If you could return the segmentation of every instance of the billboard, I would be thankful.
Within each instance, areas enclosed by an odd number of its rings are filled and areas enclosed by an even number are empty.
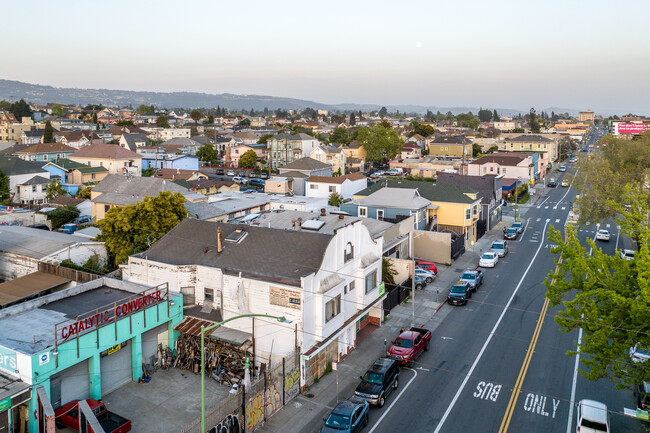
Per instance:
[[[638,135],[648,131],[650,131],[650,123],[626,123],[619,122],[617,125],[617,134],[633,134]]]

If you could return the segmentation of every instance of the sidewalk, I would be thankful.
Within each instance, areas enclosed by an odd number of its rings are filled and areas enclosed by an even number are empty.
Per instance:
[[[304,394],[300,394],[266,422],[260,431],[271,433],[292,433],[315,432],[322,426],[322,419],[333,409],[337,402],[337,373],[338,373],[338,401],[344,400],[352,396],[362,374],[369,368],[376,359],[385,355],[387,347],[398,334],[401,328],[410,327],[413,314],[413,304],[410,300],[391,309],[386,321],[367,336],[338,366],[338,372],[329,373],[312,386]],[[463,254],[449,266],[439,265],[437,278],[424,289],[415,292],[415,326],[430,323],[437,312],[444,307],[448,289],[458,278],[463,270],[476,267],[481,252],[488,250],[492,241],[501,238],[502,228],[511,224],[515,218],[511,216],[503,216],[504,220],[500,222],[471,248]]]

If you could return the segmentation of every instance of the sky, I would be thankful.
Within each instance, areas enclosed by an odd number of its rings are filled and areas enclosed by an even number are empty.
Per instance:
[[[408,1],[358,0],[300,1],[128,0],[3,1],[0,31],[0,78],[61,87],[272,95],[310,100],[328,104],[347,103],[390,105],[463,106],[522,109],[553,107],[617,111],[650,114],[650,1],[552,0],[537,2],[500,0]]]

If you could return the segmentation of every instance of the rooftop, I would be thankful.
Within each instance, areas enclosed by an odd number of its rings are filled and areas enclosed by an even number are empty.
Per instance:
[[[93,144],[82,148],[76,152],[70,155],[70,158],[86,158],[84,157],[93,158],[118,159],[141,159],[141,156],[137,153],[115,144],[101,144]]]
[[[0,251],[38,259],[41,259],[78,243],[85,243],[90,242],[88,238],[80,237],[73,235],[58,232],[54,232],[32,228],[19,226],[0,226]]]

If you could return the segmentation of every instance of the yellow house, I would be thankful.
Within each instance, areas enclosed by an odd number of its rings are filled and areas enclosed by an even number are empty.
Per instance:
[[[547,153],[549,161],[556,161],[558,158],[559,146],[557,140],[551,139],[540,135],[532,134],[525,135],[521,135],[511,138],[506,138],[503,143],[498,144],[499,150],[519,152],[530,152]]]
[[[187,182],[190,189],[195,192],[204,195],[209,195],[233,191],[240,191],[240,185],[235,182],[229,181],[223,181],[215,179],[198,179],[187,181]]]
[[[82,148],[78,151],[68,156],[68,159],[93,167],[103,167],[107,169],[109,174],[129,174],[133,176],[141,176],[141,165],[142,157],[140,154],[124,148],[119,145],[97,143]]]
[[[108,170],[104,167],[91,167],[86,166],[82,167],[78,167],[73,169],[70,174],[71,183],[78,185],[82,185],[93,184],[97,183],[104,179],[108,174]]]
[[[472,156],[472,141],[461,135],[455,136],[441,136],[436,138],[427,144],[429,152],[429,155],[455,157],[459,158]]]
[[[366,161],[366,151],[364,147],[360,144],[354,141],[349,144],[345,145],[341,145],[340,148],[344,151],[346,159],[347,172],[352,171],[360,171],[364,168]]]

